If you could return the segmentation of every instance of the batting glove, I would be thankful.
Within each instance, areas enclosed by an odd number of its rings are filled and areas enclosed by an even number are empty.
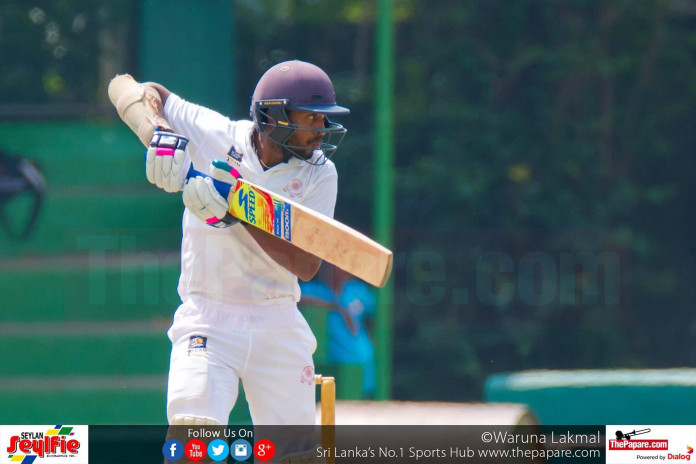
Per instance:
[[[183,200],[184,204],[189,211],[201,220],[214,227],[221,228],[229,227],[239,222],[239,219],[233,216],[229,212],[229,205],[226,199],[216,190],[210,177],[203,177],[199,176],[189,178],[183,190]]]
[[[215,159],[211,164],[209,168],[210,176],[219,181],[224,182],[233,186],[235,185],[238,179],[242,177],[240,173],[233,167],[224,161]]]
[[[186,181],[185,177],[190,165],[190,160],[186,153],[186,147],[189,141],[186,137],[158,128],[152,136],[146,155],[146,175],[149,182],[169,193],[182,191]]]

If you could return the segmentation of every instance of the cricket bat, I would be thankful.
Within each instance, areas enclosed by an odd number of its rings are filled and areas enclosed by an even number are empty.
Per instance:
[[[228,201],[230,214],[249,224],[290,243],[307,252],[312,254],[377,287],[386,285],[393,266],[393,255],[391,251],[363,234],[339,222],[245,180],[241,178],[233,185],[214,180],[215,187]],[[157,114],[157,98],[128,75],[118,75],[109,83],[109,96],[121,118],[136,134],[144,145],[148,144],[156,125],[168,125],[161,114]],[[215,166],[229,170],[229,166],[222,160]],[[208,176],[192,169],[188,177],[199,175]]]

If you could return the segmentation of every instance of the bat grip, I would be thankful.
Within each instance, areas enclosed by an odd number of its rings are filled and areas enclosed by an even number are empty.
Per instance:
[[[213,184],[217,191],[226,199],[228,198],[232,185],[212,178]],[[186,178],[188,179],[194,177],[212,177],[208,175],[203,173],[191,167],[188,172]]]

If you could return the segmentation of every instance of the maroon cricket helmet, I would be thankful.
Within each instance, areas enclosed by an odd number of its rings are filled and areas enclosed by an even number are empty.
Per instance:
[[[350,112],[348,108],[337,105],[333,84],[327,74],[320,68],[313,64],[297,60],[293,60],[277,64],[266,71],[258,82],[252,98],[250,113],[257,129],[268,136],[272,141],[280,145],[293,155],[305,161],[309,161],[307,154],[301,155],[305,147],[290,146],[287,142],[297,129],[326,133],[329,139],[320,146],[324,156],[320,156],[321,162],[312,164],[321,164],[336,151],[343,137],[347,131],[342,125],[329,121],[328,115],[344,115]],[[296,125],[290,122],[286,110],[296,110],[312,112],[327,115],[325,127],[320,129]]]
[[[285,108],[335,115],[348,114],[350,109],[336,105],[336,97],[333,85],[327,74],[320,68],[313,64],[297,60],[279,63],[267,70],[258,82],[252,98],[252,108],[256,103],[267,100],[286,100]]]

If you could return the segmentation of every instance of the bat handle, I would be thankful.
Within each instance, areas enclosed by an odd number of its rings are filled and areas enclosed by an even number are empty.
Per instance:
[[[213,184],[217,191],[226,199],[228,198],[232,185],[212,178]],[[208,175],[203,173],[191,167],[188,172],[186,178],[188,179],[194,177],[212,177]]]

